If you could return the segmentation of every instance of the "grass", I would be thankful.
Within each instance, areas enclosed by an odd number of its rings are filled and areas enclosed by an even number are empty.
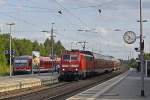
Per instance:
[[[4,76],[9,75],[9,66],[5,65],[0,65],[0,76]]]

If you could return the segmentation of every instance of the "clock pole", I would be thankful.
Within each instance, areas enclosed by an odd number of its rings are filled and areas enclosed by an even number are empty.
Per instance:
[[[143,23],[142,16],[142,1],[140,0],[140,60],[141,64],[140,62],[141,66],[141,95],[142,97],[145,96],[144,89],[144,56],[143,58],[144,52],[144,46],[143,33],[143,25],[142,21]]]
[[[142,0],[140,0],[140,22],[139,20],[140,24],[140,38],[139,36],[140,40],[140,58],[141,72],[141,96],[144,97],[145,96],[144,89],[144,46],[143,31],[143,22],[146,22],[146,20],[143,21],[142,16]],[[128,31],[125,33],[124,34],[123,38],[125,42],[129,44],[133,44],[136,40],[137,37],[136,36],[134,33],[135,32],[129,31]]]

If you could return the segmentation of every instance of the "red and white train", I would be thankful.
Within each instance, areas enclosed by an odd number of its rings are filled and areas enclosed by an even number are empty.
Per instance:
[[[88,51],[83,51],[73,50],[71,51],[67,51],[62,54],[61,61],[60,71],[60,75],[58,79],[60,80],[64,80],[69,79],[76,80],[84,78],[90,76],[100,73],[107,72],[115,70],[118,70],[120,67],[120,61],[116,59],[111,56],[106,56],[99,54]]]
[[[15,57],[13,67],[13,71],[14,73],[19,72],[27,72],[31,73],[33,68],[33,72],[38,72],[38,71],[42,72],[51,71],[53,69],[52,66],[52,59],[51,61],[50,57],[40,57],[40,63],[39,68],[35,68],[33,67],[32,69],[32,56],[17,56],[19,57]],[[59,64],[60,62],[60,58],[59,61],[55,60],[54,59],[54,64]]]

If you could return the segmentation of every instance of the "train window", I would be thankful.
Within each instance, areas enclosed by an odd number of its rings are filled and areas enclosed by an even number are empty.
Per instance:
[[[90,61],[93,61],[93,57],[90,57]]]
[[[88,61],[93,61],[93,57],[91,57],[87,56],[86,59]]]
[[[15,63],[15,66],[19,67],[26,66],[27,66],[27,63]]]
[[[63,60],[70,60],[70,55],[63,55]]]
[[[89,61],[89,57],[87,55],[86,60]]]
[[[71,60],[78,60],[78,55],[71,55]]]

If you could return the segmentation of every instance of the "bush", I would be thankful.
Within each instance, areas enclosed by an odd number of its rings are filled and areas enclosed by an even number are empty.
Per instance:
[[[9,66],[4,65],[0,65],[0,76],[5,76],[9,74]]]

